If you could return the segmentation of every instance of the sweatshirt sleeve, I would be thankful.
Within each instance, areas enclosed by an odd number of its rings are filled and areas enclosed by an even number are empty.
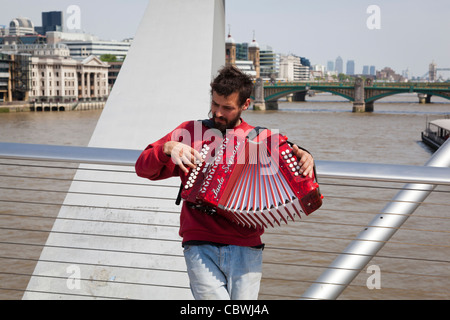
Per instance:
[[[171,141],[172,132],[165,136],[159,140],[149,145],[141,154],[136,162],[135,167],[136,174],[140,177],[146,178],[152,180],[160,180],[168,178],[179,175],[179,167],[172,161],[170,156],[166,155],[163,150],[165,142]]]

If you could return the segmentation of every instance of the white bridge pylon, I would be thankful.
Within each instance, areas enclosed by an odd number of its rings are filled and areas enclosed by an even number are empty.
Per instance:
[[[101,194],[137,195],[167,198],[175,198],[179,189],[163,187],[168,184],[179,185],[179,179],[166,180],[156,187],[123,185],[116,182],[149,184],[132,173],[103,171],[95,172],[80,169],[85,168],[116,169],[117,167],[84,164],[76,173],[74,180],[111,181],[111,184],[73,181],[57,218],[22,299],[82,299],[101,298],[146,299],[192,299],[178,231],[179,214],[164,211],[179,212],[180,208],[169,200],[129,197],[95,196],[77,193],[82,192]],[[146,11],[121,71],[89,143],[90,147],[118,148],[143,150],[148,144],[162,137],[183,121],[207,117],[210,102],[209,85],[218,70],[225,62],[225,2],[221,0],[150,0]]]

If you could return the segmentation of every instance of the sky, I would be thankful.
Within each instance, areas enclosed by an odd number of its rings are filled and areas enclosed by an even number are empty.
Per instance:
[[[321,64],[326,66],[327,62],[341,56],[345,65],[348,60],[354,60],[356,72],[361,74],[363,65],[374,65],[378,71],[385,67],[390,67],[400,74],[404,70],[409,69],[410,76],[423,76],[428,70],[429,65],[433,60],[439,68],[450,68],[450,42],[448,36],[450,29],[450,0],[307,0],[226,0],[226,31],[230,30],[236,42],[251,42],[255,31],[256,41],[261,45],[270,45],[276,53],[293,54],[308,58],[312,64]],[[11,20],[17,17],[26,17],[31,19],[36,27],[41,25],[41,11],[66,11],[73,4],[80,8],[80,27],[82,31],[95,35],[104,40],[120,40],[133,37],[147,6],[148,0],[0,0],[0,25],[8,25]],[[450,71],[442,71],[445,80],[450,77]]]

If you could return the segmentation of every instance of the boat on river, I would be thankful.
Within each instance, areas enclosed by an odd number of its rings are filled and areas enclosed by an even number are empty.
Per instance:
[[[431,121],[427,122],[426,129],[422,132],[421,137],[422,135],[422,141],[427,145],[433,149],[436,150],[449,138],[450,134],[450,119],[438,119]]]

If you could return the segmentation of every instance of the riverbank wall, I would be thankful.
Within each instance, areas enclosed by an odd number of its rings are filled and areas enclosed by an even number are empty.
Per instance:
[[[45,103],[27,102],[4,102],[0,103],[0,113],[21,112],[54,112],[73,111],[77,111],[99,109],[103,109],[107,101],[95,101],[83,102],[79,101],[81,102],[61,103],[49,102]]]

